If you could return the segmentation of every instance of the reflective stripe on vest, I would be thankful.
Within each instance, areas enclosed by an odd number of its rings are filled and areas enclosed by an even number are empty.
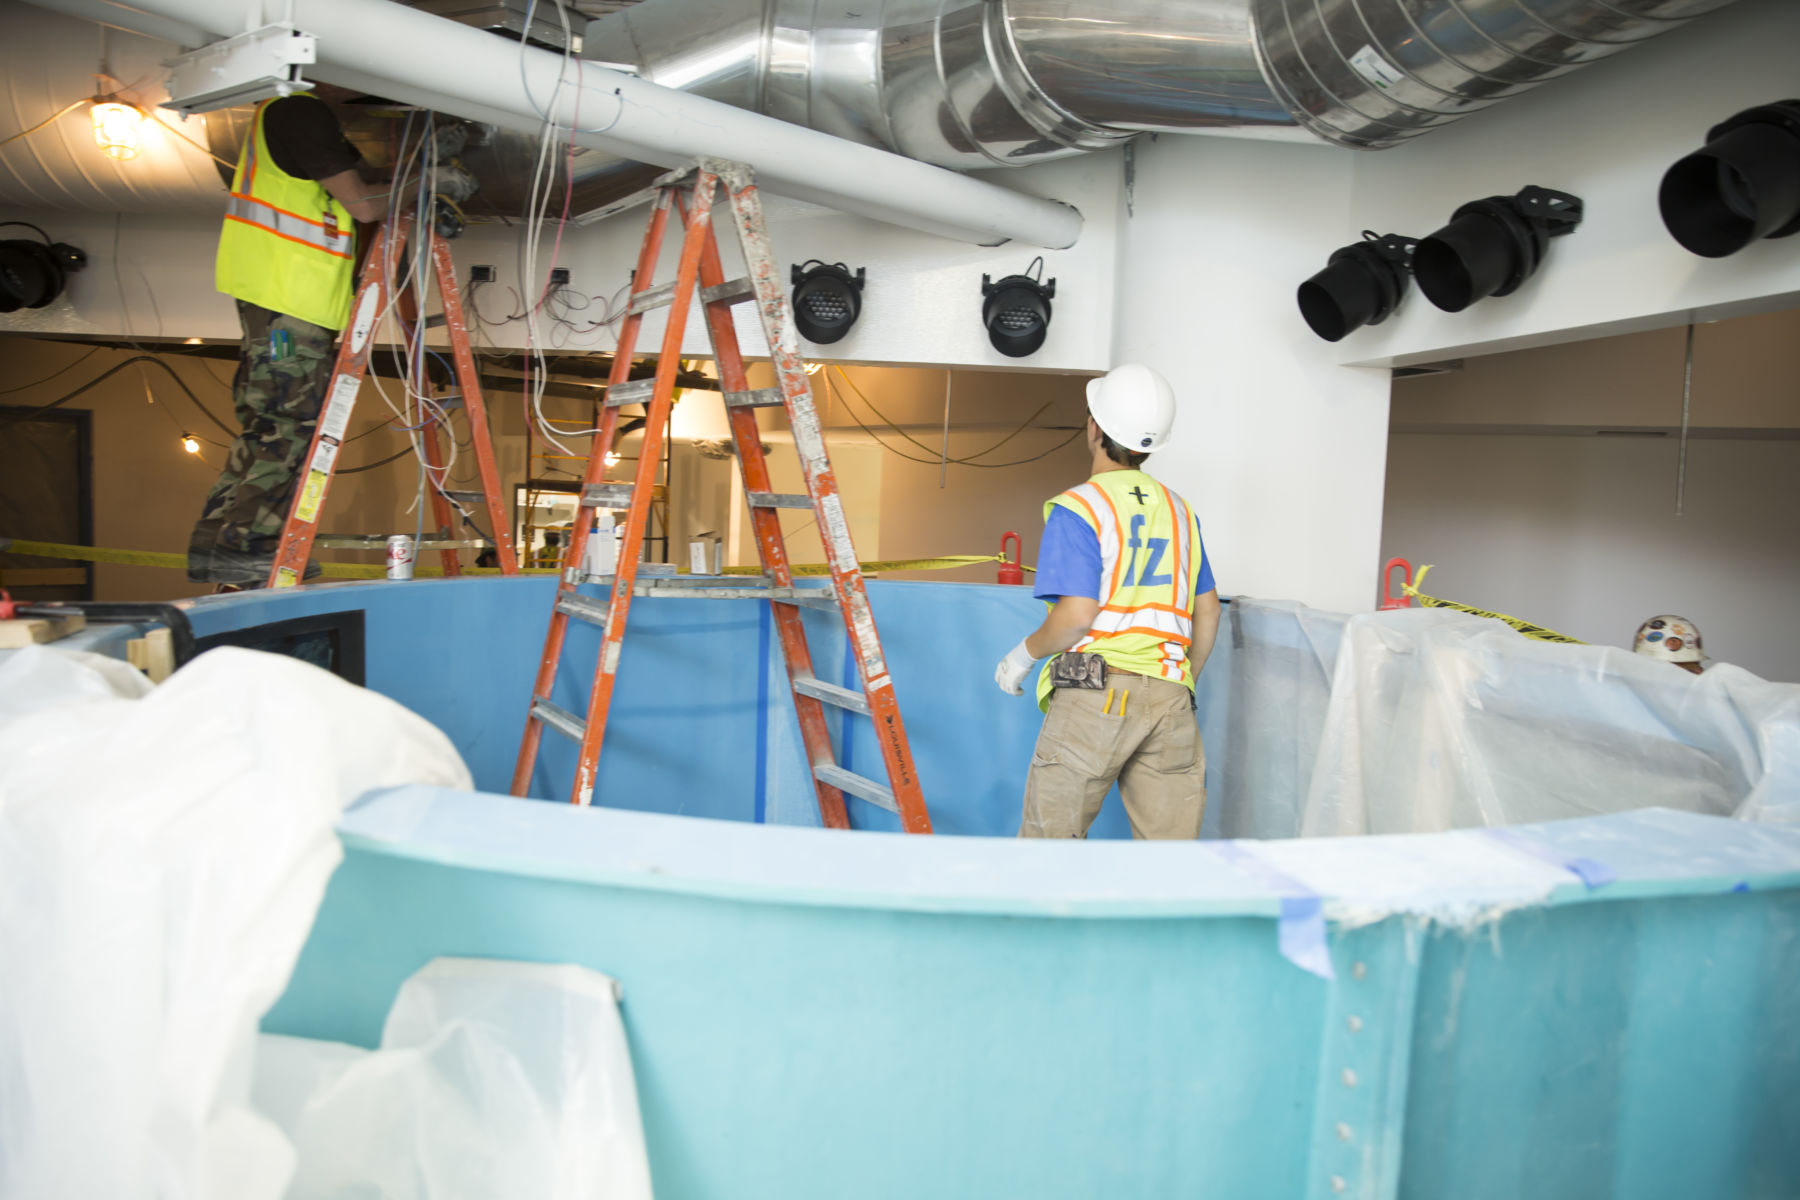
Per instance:
[[[1116,669],[1151,675],[1193,686],[1187,652],[1192,643],[1194,590],[1200,577],[1202,555],[1191,510],[1181,497],[1140,471],[1106,472],[1056,497],[1045,506],[1046,519],[1054,507],[1065,507],[1095,531],[1101,554],[1101,606],[1087,633],[1072,649],[1100,653]],[[1047,669],[1040,685],[1040,703],[1047,701]]]
[[[253,225],[280,236],[346,259],[353,258],[355,250],[354,230],[340,230],[333,232],[329,226],[280,209],[251,197],[234,193],[228,199],[227,218]]]

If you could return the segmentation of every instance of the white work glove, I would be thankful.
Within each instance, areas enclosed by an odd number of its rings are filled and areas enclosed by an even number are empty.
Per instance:
[[[1008,652],[996,667],[995,680],[1000,689],[1007,694],[1015,696],[1023,694],[1023,681],[1038,661],[1026,650],[1026,644],[1024,640]]]

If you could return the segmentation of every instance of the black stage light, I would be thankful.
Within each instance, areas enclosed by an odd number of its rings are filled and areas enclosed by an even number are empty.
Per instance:
[[[1056,287],[1055,278],[1043,283],[1043,258],[1033,260],[1026,273],[1004,277],[996,284],[987,273],[982,276],[983,318],[992,346],[1003,355],[1016,358],[1028,356],[1038,350],[1046,339]],[[1034,267],[1037,272],[1035,278],[1031,273]]]
[[[1582,201],[1573,195],[1529,185],[1514,196],[1490,197],[1459,206],[1446,226],[1418,242],[1413,258],[1413,274],[1422,292],[1436,307],[1458,313],[1484,297],[1509,295],[1531,277],[1541,264],[1549,239],[1572,232],[1582,219]]]
[[[0,313],[14,312],[22,307],[43,308],[56,300],[65,286],[68,274],[85,266],[88,258],[83,251],[65,243],[53,242],[43,230],[26,222],[8,221],[0,225],[16,225],[31,229],[43,239],[42,244],[24,239],[0,239]]]
[[[1305,321],[1319,337],[1334,343],[1361,326],[1381,324],[1397,307],[1409,285],[1416,240],[1396,234],[1378,235],[1365,229],[1362,241],[1333,252],[1324,268],[1298,287],[1298,303]]]
[[[1671,165],[1660,184],[1659,205],[1664,224],[1677,242],[1694,254],[1714,258],[1729,256],[1761,238],[1785,237],[1800,231],[1800,100],[1787,100],[1742,111],[1708,131],[1705,147]]]
[[[792,301],[797,326],[802,336],[817,344],[835,343],[846,335],[859,317],[866,271],[859,267],[853,275],[843,263],[827,264],[819,260],[810,260],[806,263],[792,267]]]

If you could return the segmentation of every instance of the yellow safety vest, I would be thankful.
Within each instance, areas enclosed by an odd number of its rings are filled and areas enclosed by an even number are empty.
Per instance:
[[[1180,496],[1142,471],[1108,471],[1052,499],[1043,506],[1046,520],[1055,507],[1066,508],[1094,530],[1100,544],[1102,564],[1100,609],[1089,632],[1071,650],[1100,654],[1112,668],[1178,681],[1192,690],[1195,681],[1187,653],[1192,643],[1192,610],[1204,554],[1190,508]],[[1048,661],[1038,680],[1039,707],[1046,709],[1051,691]]]
[[[216,287],[235,298],[336,331],[347,325],[352,295],[356,248],[354,223],[347,209],[317,182],[283,172],[270,156],[264,136],[263,116],[269,100],[259,106],[236,170],[216,259]]]

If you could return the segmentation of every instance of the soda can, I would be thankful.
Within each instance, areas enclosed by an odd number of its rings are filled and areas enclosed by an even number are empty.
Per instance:
[[[416,551],[414,539],[410,535],[398,534],[387,537],[386,546],[386,577],[391,580],[411,580],[413,576]]]

